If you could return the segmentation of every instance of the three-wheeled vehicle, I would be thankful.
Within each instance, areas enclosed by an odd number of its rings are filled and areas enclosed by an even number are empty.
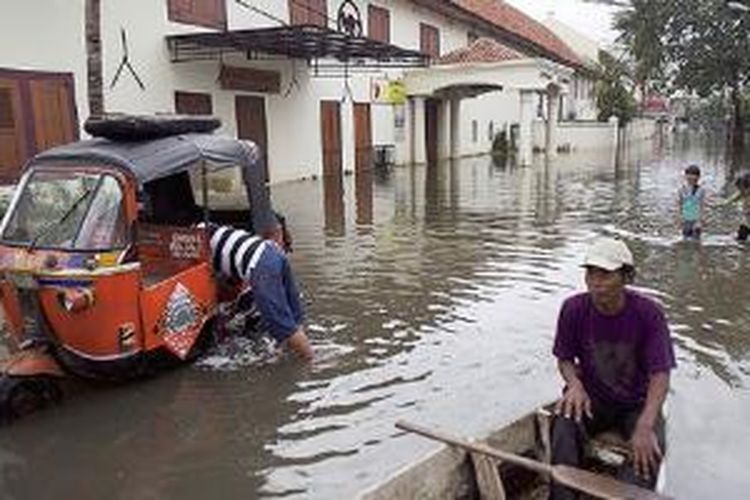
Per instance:
[[[151,373],[165,362],[191,360],[210,335],[220,302],[218,282],[212,267],[204,221],[235,224],[251,230],[273,215],[258,148],[252,143],[204,133],[185,133],[154,138],[141,134],[137,140],[112,140],[102,137],[58,147],[39,154],[28,162],[0,228],[0,293],[8,358],[0,362],[0,420],[7,421],[61,399],[60,381],[67,376],[119,380],[130,379]],[[212,204],[232,195],[225,189],[215,190],[217,174],[225,187],[234,183],[245,206],[216,207]],[[220,300],[233,300],[231,294]]]

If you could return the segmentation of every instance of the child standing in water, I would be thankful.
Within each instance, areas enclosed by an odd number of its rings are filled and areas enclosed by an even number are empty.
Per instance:
[[[735,179],[735,186],[738,190],[731,198],[726,201],[726,204],[738,201],[742,202],[742,209],[744,214],[744,218],[739,227],[737,233],[737,240],[742,242],[747,241],[750,236],[750,172],[744,172]]]
[[[696,240],[700,239],[702,230],[702,216],[705,197],[705,189],[699,185],[700,175],[700,168],[696,165],[690,165],[684,170],[685,178],[685,183],[681,188],[679,192],[679,209],[681,217],[682,229],[682,234],[685,239],[691,239]]]

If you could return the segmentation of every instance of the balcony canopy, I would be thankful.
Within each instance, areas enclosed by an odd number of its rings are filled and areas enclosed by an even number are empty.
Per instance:
[[[427,65],[428,56],[418,51],[408,49],[362,37],[353,37],[341,32],[323,27],[311,25],[294,25],[269,28],[203,33],[172,35],[166,37],[173,62],[213,59],[219,58],[224,53],[245,53],[249,55],[262,55],[283,56],[311,61],[323,59],[335,60],[352,65],[374,63],[385,66],[402,67],[419,67]]]

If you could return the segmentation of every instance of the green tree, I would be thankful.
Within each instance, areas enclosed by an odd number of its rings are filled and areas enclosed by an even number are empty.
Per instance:
[[[750,77],[750,15],[732,10],[723,0],[671,0],[674,5],[667,27],[666,36],[669,58],[674,68],[674,86],[694,91],[701,96],[729,93],[732,109],[732,143],[740,150],[744,144],[743,93]]]
[[[632,56],[635,62],[633,77],[643,96],[647,96],[648,86],[651,81],[662,78],[666,59],[666,50],[664,40],[665,27],[668,21],[670,12],[670,6],[668,2],[657,0],[633,0],[630,7],[619,12],[615,16],[614,27],[621,33],[619,41],[624,45]]]
[[[636,102],[627,86],[630,81],[628,67],[622,62],[617,60],[607,53],[602,51],[599,57],[600,70],[595,88],[598,113],[598,120],[605,121],[612,116],[617,116],[620,124],[624,125],[628,123],[636,113]]]
[[[628,51],[636,62],[636,79],[659,76],[673,87],[697,93],[701,97],[729,94],[732,106],[732,141],[735,147],[740,148],[744,145],[743,93],[750,76],[750,15],[730,8],[725,0],[634,0],[617,16],[615,27],[619,29]]]

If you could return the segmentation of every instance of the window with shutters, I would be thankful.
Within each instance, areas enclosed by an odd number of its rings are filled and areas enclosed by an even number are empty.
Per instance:
[[[368,5],[368,38],[385,43],[390,43],[390,12],[386,9],[372,5]]]
[[[186,115],[213,115],[212,104],[212,98],[210,94],[191,92],[175,91],[175,109],[176,113]]]
[[[326,0],[288,0],[289,4],[290,20],[290,24],[295,25],[311,25],[323,27],[327,27],[328,23],[327,4]]]
[[[440,55],[440,36],[438,28],[425,23],[420,23],[420,51],[428,55],[432,58],[438,58]]]
[[[207,27],[222,30],[226,29],[227,21],[225,0],[167,0],[168,4],[168,17],[170,21]]]

